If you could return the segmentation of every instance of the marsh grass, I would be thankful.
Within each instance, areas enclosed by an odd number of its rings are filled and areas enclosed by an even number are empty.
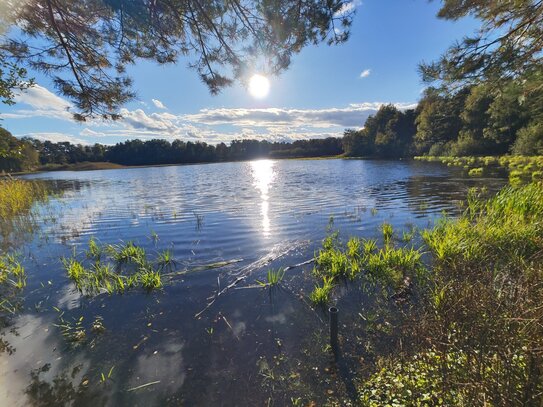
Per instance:
[[[142,247],[136,246],[133,242],[129,241],[129,242],[123,244],[111,245],[106,246],[106,250],[111,257],[115,262],[118,267],[131,263],[137,265],[141,265],[145,264],[146,260],[146,255],[145,251]]]
[[[421,260],[421,252],[412,248],[393,248],[387,245],[386,247],[368,255],[365,262],[365,266],[369,272],[370,276],[379,282],[394,288],[400,288],[407,277],[417,276],[425,270]]]
[[[340,242],[338,232],[332,232],[323,240],[322,249],[315,253],[315,266],[313,273],[316,277],[322,280],[322,285],[317,285],[310,295],[311,301],[316,304],[321,304],[329,300],[332,287],[342,280],[354,280],[362,275],[368,281],[381,284],[394,290],[402,288],[409,279],[418,278],[423,275],[425,269],[421,260],[421,252],[410,247],[394,247],[394,231],[392,225],[384,223],[380,228],[383,235],[384,247],[379,249],[375,240],[350,237],[344,248]],[[323,280],[328,279],[326,284]],[[412,234],[416,233],[411,229]]]
[[[334,286],[334,280],[332,277],[328,277],[324,276],[322,279],[322,285],[316,285],[314,289],[310,294],[310,299],[314,304],[319,305],[326,305],[329,301],[331,292]]]
[[[121,294],[131,289],[138,287],[147,291],[157,290],[163,287],[163,271],[168,270],[173,270],[177,263],[170,250],[166,250],[159,253],[154,261],[148,260],[145,249],[131,242],[101,246],[92,238],[89,242],[89,247],[85,252],[87,261],[91,264],[77,259],[77,255],[61,260],[68,277],[79,291],[86,295],[92,296],[104,293],[113,294],[117,293]]]
[[[13,178],[9,177],[0,177],[0,250],[6,252],[12,248],[20,246],[18,245],[31,237],[38,224],[36,217],[37,213],[37,207],[35,204],[39,202],[46,202],[49,196],[49,192],[44,183],[36,181],[30,181]]]
[[[395,241],[392,228],[382,227],[384,245],[379,248],[375,241],[352,238],[344,245],[336,232],[331,232],[315,255],[314,276],[319,280],[309,297],[314,304],[326,304],[331,301],[334,287],[346,279],[357,279],[371,296],[371,303],[361,305],[361,315],[379,316],[373,323],[365,316],[360,344],[371,357],[367,358],[358,385],[360,405],[376,406],[387,405],[479,405],[508,406],[543,405],[543,270],[543,184],[522,182],[518,185],[507,186],[490,199],[483,190],[470,190],[461,216],[453,220],[445,216],[431,228],[421,232],[421,247],[410,245],[415,233],[412,228],[407,238]],[[469,159],[469,165],[479,165],[478,159]],[[487,159],[490,164],[497,165],[497,159]],[[535,165],[523,170],[531,171]]]
[[[162,288],[163,285],[161,276],[161,272],[158,270],[154,270],[151,265],[147,264],[146,266],[142,267],[139,271],[139,276],[138,274],[139,280],[141,285],[145,290],[150,291]]]
[[[46,199],[48,195],[47,190],[43,184],[37,182],[11,178],[11,177],[0,178],[0,220],[8,220],[16,216],[29,212],[36,201],[42,201]]]
[[[113,371],[115,367],[114,364],[109,370],[107,374],[107,375],[102,372],[101,371],[100,378],[100,383],[103,384],[105,383],[112,378]]]
[[[85,326],[85,320],[83,316],[77,317],[65,318],[65,312],[56,307],[52,307],[58,312],[57,321],[53,326],[57,327],[64,338],[67,342],[73,345],[81,345],[86,342],[87,342],[92,338],[91,343],[95,340],[97,336],[103,334],[106,329],[103,322],[103,318],[100,316],[96,316],[89,327]]]
[[[458,219],[443,218],[434,228],[422,232],[425,248],[431,258],[431,266],[417,287],[419,306],[410,305],[407,322],[391,327],[404,343],[417,344],[408,350],[402,347],[392,349],[377,358],[372,374],[360,383],[359,389],[360,403],[368,406],[393,405],[477,405],[510,406],[541,405],[543,401],[543,304],[543,188],[541,184],[532,183],[527,185],[506,187],[493,197],[487,199],[473,191],[469,193],[465,211]],[[418,253],[403,253],[400,264],[391,254],[391,264],[409,268],[417,264]]]
[[[18,307],[18,298],[21,291],[26,285],[26,273],[16,254],[9,254],[1,255],[0,253],[0,313],[6,313],[11,314],[15,313]]]
[[[416,233],[416,229],[414,228],[410,229],[412,230],[402,232],[402,242],[406,243],[410,243],[413,239],[414,238]]]
[[[385,245],[389,245],[391,243],[394,236],[394,232],[393,227],[392,225],[386,222],[381,225],[381,229],[383,236],[383,238]]]
[[[88,250],[86,250],[86,257],[95,261],[99,261],[101,257],[103,252],[102,248],[96,241],[94,237],[91,237],[88,244]]]

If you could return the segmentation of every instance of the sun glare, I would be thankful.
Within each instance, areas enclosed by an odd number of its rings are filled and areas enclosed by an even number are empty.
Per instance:
[[[261,99],[267,96],[269,92],[270,87],[270,83],[267,77],[259,74],[254,74],[250,79],[248,88],[249,92],[254,98]]]
[[[266,237],[270,236],[271,224],[269,215],[270,199],[269,191],[275,179],[274,162],[271,160],[258,160],[250,162],[255,187],[260,191],[261,199],[262,230],[264,236]]]

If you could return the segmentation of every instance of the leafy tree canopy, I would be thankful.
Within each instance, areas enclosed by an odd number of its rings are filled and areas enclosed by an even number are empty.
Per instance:
[[[428,82],[442,81],[449,89],[491,79],[495,83],[505,80],[519,77],[532,70],[541,70],[543,42],[543,0],[445,0],[437,16],[444,19],[455,20],[465,16],[471,16],[480,20],[481,25],[477,32],[450,47],[439,60],[429,64],[423,63],[420,67],[423,79]]]
[[[186,58],[212,93],[216,93],[236,79],[244,80],[249,69],[264,69],[275,74],[287,68],[292,56],[308,44],[325,41],[329,44],[341,43],[347,40],[353,12],[349,1],[343,0],[69,0],[28,0],[19,2],[6,2],[1,19],[9,26],[0,45],[3,60],[43,72],[52,78],[59,92],[74,102],[77,120],[97,115],[116,119],[118,108],[135,96],[130,78],[126,73],[126,67],[141,59],[153,60],[161,64],[176,63],[182,56]]]

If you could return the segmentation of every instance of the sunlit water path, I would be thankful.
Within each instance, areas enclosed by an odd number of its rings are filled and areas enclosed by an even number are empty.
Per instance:
[[[342,236],[378,237],[381,223],[389,222],[399,231],[415,226],[424,228],[444,212],[455,215],[469,188],[475,186],[497,190],[505,181],[500,178],[469,178],[459,170],[432,163],[348,160],[261,161],[84,172],[49,172],[25,177],[44,180],[64,192],[44,207],[33,237],[18,245],[29,277],[21,311],[2,332],[0,351],[0,399],[9,405],[60,405],[74,401],[76,405],[263,405],[271,399],[271,405],[283,405],[298,396],[319,402],[332,395],[349,396],[350,378],[334,365],[326,351],[325,314],[310,307],[305,297],[314,285],[310,264],[287,271],[283,287],[273,291],[253,287],[266,278],[266,270],[297,264],[311,258],[325,236],[330,217]],[[177,262],[177,269],[194,271],[170,280],[162,291],[146,294],[138,291],[112,296],[104,294],[92,299],[81,297],[64,274],[60,258],[64,256],[81,255],[91,237],[104,244],[134,241],[152,254],[169,247]],[[359,291],[340,286],[334,293],[334,301],[341,309],[345,326],[357,318],[356,305],[367,300]],[[83,344],[68,344],[57,327],[60,313],[65,321],[77,321],[81,316],[89,336]],[[93,335],[89,324],[100,315],[106,332]],[[241,276],[240,283],[216,299],[216,294]]]

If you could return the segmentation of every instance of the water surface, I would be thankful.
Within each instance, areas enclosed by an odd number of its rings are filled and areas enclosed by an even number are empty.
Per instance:
[[[29,277],[20,312],[2,329],[0,352],[0,397],[8,405],[183,405],[284,405],[298,399],[320,403],[332,396],[347,400],[353,395],[354,378],[365,364],[351,357],[337,363],[326,350],[326,313],[310,306],[306,297],[315,284],[310,264],[288,270],[281,287],[272,290],[255,287],[266,278],[267,269],[297,265],[309,259],[325,237],[330,220],[342,236],[379,237],[379,225],[389,221],[399,233],[414,226],[424,228],[445,212],[454,217],[470,186],[496,190],[506,182],[501,177],[469,178],[460,170],[433,163],[396,161],[336,160],[307,160],[261,161],[80,172],[50,172],[25,177],[44,181],[62,193],[41,208],[33,232],[11,237],[12,242],[5,242],[20,251]],[[120,295],[100,295],[92,299],[80,296],[62,270],[61,257],[74,254],[80,258],[91,236],[103,244],[133,241],[152,254],[169,247],[177,261],[177,269],[194,271],[168,281],[163,290],[148,294],[137,290]],[[363,355],[365,346],[354,330],[360,309],[371,300],[353,284],[336,288],[333,301],[341,310],[343,346],[353,355]],[[89,334],[84,344],[68,344],[57,326],[61,312],[64,320],[77,321],[81,316]],[[99,315],[107,330],[101,334],[92,334],[88,326]],[[240,282],[236,285],[212,302],[215,295],[234,281]],[[223,267],[204,267],[222,261]]]

